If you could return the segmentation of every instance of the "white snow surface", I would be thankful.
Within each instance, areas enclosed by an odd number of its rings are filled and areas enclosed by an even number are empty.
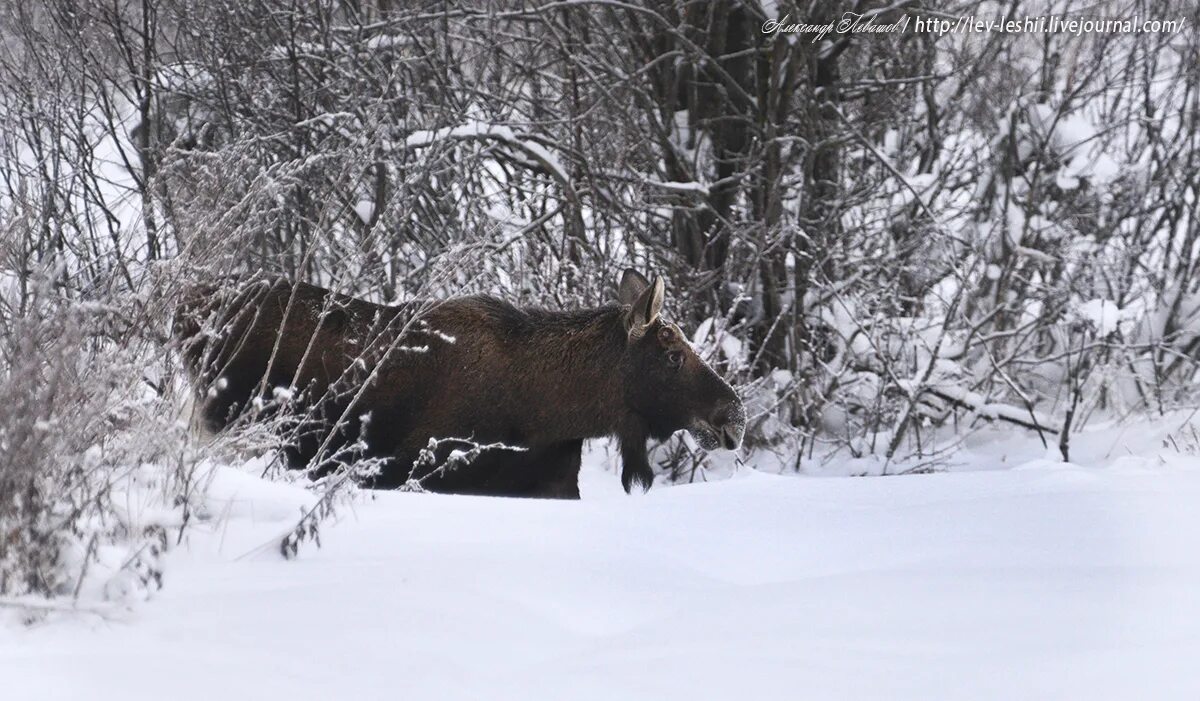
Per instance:
[[[106,616],[71,611],[28,628],[0,617],[0,672],[6,699],[60,699],[825,699],[1200,698],[1200,460],[1175,442],[1180,416],[1132,425],[1098,425],[1075,439],[1076,464],[1062,462],[1026,432],[991,432],[963,452],[971,462],[950,472],[889,477],[782,476],[744,467],[725,479],[625,496],[600,446],[589,450],[579,503],[395,493],[364,496],[323,529],[321,549],[308,545],[293,562],[279,558],[274,545],[312,498],[307,491],[226,467],[214,476],[208,503],[220,516],[193,528],[169,556],[166,587],[151,600]]]
[[[1079,305],[1079,313],[1093,324],[1099,336],[1105,337],[1118,330],[1119,322],[1128,316],[1113,301],[1105,299],[1093,299]]]

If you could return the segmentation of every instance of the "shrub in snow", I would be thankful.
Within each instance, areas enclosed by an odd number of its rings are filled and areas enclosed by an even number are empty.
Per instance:
[[[191,516],[192,497],[197,491],[186,429],[170,399],[149,378],[144,343],[123,347],[102,338],[133,306],[73,302],[57,297],[43,279],[25,300],[23,314],[0,314],[0,451],[0,595],[19,604],[54,598],[118,602],[144,597],[162,585],[162,556]]]

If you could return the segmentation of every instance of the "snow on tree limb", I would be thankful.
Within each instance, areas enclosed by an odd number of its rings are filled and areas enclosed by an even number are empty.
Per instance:
[[[708,184],[694,181],[687,182],[675,181],[660,181],[649,179],[643,181],[646,185],[675,193],[708,196],[710,192],[710,187]]]
[[[539,143],[515,132],[508,125],[494,124],[471,120],[457,126],[430,130],[413,131],[405,140],[406,148],[424,148],[444,141],[465,140],[494,141],[519,150],[528,156],[557,182],[570,205],[569,225],[575,230],[571,233],[582,240],[584,230],[580,201],[572,180],[566,169],[556,155]]]
[[[1058,435],[1062,430],[1052,419],[1037,412],[1031,408],[1022,408],[1007,404],[991,402],[981,394],[951,384],[935,384],[921,388],[922,393],[931,395],[972,412],[986,419],[1005,421],[1028,429]],[[907,392],[915,387],[903,387]],[[902,386],[909,383],[901,382]]]

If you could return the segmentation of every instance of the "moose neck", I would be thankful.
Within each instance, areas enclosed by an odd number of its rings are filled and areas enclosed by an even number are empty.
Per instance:
[[[528,378],[526,396],[537,408],[545,427],[559,439],[599,437],[617,432],[625,413],[624,393],[626,333],[621,309],[615,306],[574,312],[530,311],[521,331],[521,344],[526,350],[528,367],[535,368]]]

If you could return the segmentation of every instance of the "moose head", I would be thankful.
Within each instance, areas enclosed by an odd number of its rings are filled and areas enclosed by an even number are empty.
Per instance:
[[[662,440],[678,430],[687,429],[703,448],[710,450],[720,448],[734,450],[741,444],[745,426],[745,410],[735,391],[698,356],[678,326],[662,318],[661,312],[664,300],[664,286],[661,278],[650,281],[633,269],[626,269],[621,277],[618,288],[618,300],[624,309],[624,322],[627,335],[626,357],[625,402],[630,411],[642,419],[648,435]],[[648,486],[652,477],[647,463],[644,469],[631,466],[627,452],[623,481],[628,491],[633,478]]]

